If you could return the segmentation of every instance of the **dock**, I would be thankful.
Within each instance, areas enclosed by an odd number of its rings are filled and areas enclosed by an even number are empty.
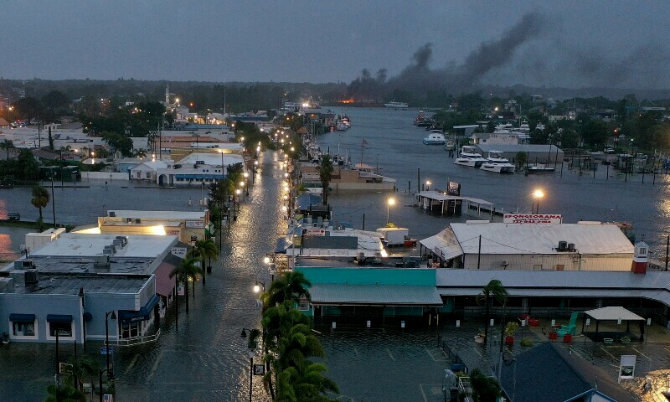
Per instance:
[[[441,215],[454,216],[458,216],[462,215],[464,203],[467,211],[475,210],[477,216],[481,217],[483,212],[492,219],[494,214],[494,205],[492,202],[477,198],[451,195],[441,191],[430,190],[428,191],[422,191],[416,194],[419,206],[426,211],[437,212]]]

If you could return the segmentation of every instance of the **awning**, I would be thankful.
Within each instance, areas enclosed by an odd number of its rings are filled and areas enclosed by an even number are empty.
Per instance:
[[[277,239],[275,250],[275,253],[286,253],[286,250],[291,246],[291,242],[290,242],[286,239],[287,238],[281,237]]]
[[[158,295],[154,294],[145,305],[139,311],[119,310],[118,313],[119,319],[122,321],[129,321],[133,322],[147,320],[149,319],[153,308],[158,303],[159,299]]]
[[[375,285],[350,285],[328,284],[313,285],[309,290],[312,304],[319,305],[372,305],[385,306],[389,305],[436,306],[442,306],[443,302],[436,288],[432,286]]]
[[[435,235],[419,241],[420,244],[431,251],[445,261],[461,256],[463,251],[451,229],[448,228]]]
[[[71,315],[66,315],[48,314],[47,317],[47,322],[54,323],[60,323],[67,324],[71,323],[73,319]]]
[[[33,323],[35,320],[35,315],[33,314],[23,314],[12,313],[9,317],[10,321],[18,323]]]
[[[616,321],[620,320],[625,321],[644,321],[645,319],[634,313],[626,309],[621,306],[610,306],[587,311],[584,313],[597,321]]]

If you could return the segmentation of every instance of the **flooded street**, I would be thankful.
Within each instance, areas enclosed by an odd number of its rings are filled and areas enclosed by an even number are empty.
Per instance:
[[[607,178],[605,166],[598,166],[596,174],[564,168],[562,178],[559,172],[547,176],[498,175],[455,165],[443,148],[426,146],[420,142],[427,132],[412,125],[416,111],[347,108],[336,110],[351,117],[353,127],[345,133],[329,133],[317,138],[322,149],[349,155],[353,161],[381,167],[384,175],[397,179],[397,204],[387,211],[385,193],[337,193],[329,197],[336,221],[371,230],[385,225],[387,212],[392,222],[409,228],[411,236],[419,239],[434,235],[451,222],[450,218],[430,215],[413,206],[420,168],[421,183],[431,179],[434,188],[445,188],[448,179],[462,184],[462,195],[485,199],[494,203],[496,210],[530,212],[532,188],[543,187],[547,195],[540,206],[540,212],[561,213],[568,224],[580,219],[631,222],[638,239],[642,238],[657,250],[664,247],[668,229],[668,177],[659,174],[654,185],[650,175],[624,178],[611,169]],[[116,399],[120,401],[239,401],[249,398],[249,357],[245,340],[239,336],[243,328],[260,328],[260,312],[252,286],[257,280],[269,284],[270,276],[262,260],[264,255],[273,250],[278,236],[285,233],[286,225],[281,212],[280,182],[283,176],[272,151],[263,154],[262,166],[236,221],[224,230],[222,252],[204,286],[198,282],[187,316],[182,299],[177,326],[174,305],[161,324],[161,335],[156,343],[130,348],[117,348],[113,357],[116,379]],[[437,348],[433,332],[409,328],[405,331],[387,329],[322,331],[321,340],[327,355],[328,376],[340,385],[343,400],[442,400],[441,375],[449,363]],[[176,210],[197,210],[205,192],[203,188],[165,189],[125,182],[80,182],[76,187],[54,188],[57,222],[72,225],[92,224],[109,209]],[[53,382],[56,360],[54,345],[11,344],[0,347],[0,395],[12,395],[12,401],[38,401],[44,399],[46,387]],[[0,190],[0,213],[19,212],[24,220],[37,220],[38,212],[30,203],[30,187],[18,187],[10,190]],[[0,253],[17,253],[25,233],[24,229],[2,228],[0,232]],[[253,380],[253,401],[269,400],[258,375]],[[64,361],[74,355],[73,345],[60,345],[60,360]],[[95,354],[103,344],[89,341],[86,352]],[[44,211],[44,221],[52,221],[51,209],[49,205]],[[362,151],[362,140],[369,144]]]

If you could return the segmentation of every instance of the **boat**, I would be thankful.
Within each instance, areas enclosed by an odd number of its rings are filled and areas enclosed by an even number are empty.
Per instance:
[[[408,103],[404,102],[390,101],[392,102],[385,103],[384,105],[386,108],[397,109],[407,109],[408,107]]]
[[[484,158],[478,151],[475,146],[464,145],[461,150],[458,156],[454,161],[454,164],[470,167],[480,168],[484,162],[488,162],[488,159]]]
[[[526,169],[526,173],[529,174],[549,173],[553,173],[556,169],[554,167],[539,163],[535,163],[537,164],[533,164],[527,165]]]
[[[445,143],[445,139],[444,135],[440,132],[438,132],[432,131],[428,136],[424,137],[423,142],[426,145],[444,145]]]
[[[515,173],[515,166],[509,162],[509,160],[503,156],[502,152],[493,150],[488,153],[487,158],[488,161],[483,163],[480,168],[482,170],[497,173]]]

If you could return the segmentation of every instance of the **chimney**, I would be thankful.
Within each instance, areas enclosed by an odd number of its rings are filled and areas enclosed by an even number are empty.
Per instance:
[[[639,242],[635,244],[635,245],[631,271],[637,274],[646,274],[648,262],[648,253],[649,249],[648,245],[644,242]]]

